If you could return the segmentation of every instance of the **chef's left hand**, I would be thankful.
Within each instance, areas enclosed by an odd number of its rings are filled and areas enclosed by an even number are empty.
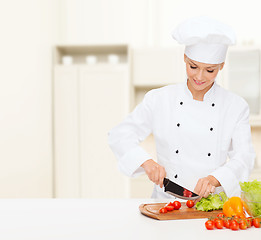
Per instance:
[[[214,193],[216,187],[221,186],[220,183],[214,176],[210,175],[209,176],[199,179],[194,190],[194,192],[200,196],[200,198],[195,201],[195,202],[199,201],[202,197],[207,198],[210,193]]]

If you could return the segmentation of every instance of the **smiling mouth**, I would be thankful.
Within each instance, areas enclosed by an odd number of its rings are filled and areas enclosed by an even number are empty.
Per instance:
[[[201,85],[205,83],[206,82],[201,82],[194,79],[193,79],[196,84],[197,85]]]

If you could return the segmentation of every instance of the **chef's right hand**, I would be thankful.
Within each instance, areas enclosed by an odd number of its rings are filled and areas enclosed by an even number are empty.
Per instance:
[[[166,172],[164,167],[160,165],[151,159],[150,159],[146,161],[140,166],[145,169],[145,171],[149,179],[157,185],[160,185],[161,189],[163,186],[163,181],[166,176]]]

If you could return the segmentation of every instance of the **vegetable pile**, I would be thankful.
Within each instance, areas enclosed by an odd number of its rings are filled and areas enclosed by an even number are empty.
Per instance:
[[[245,230],[253,226],[256,228],[260,228],[261,220],[260,218],[249,217],[247,218],[241,218],[237,216],[228,217],[223,213],[219,213],[216,218],[209,218],[205,223],[205,225],[206,229],[210,230],[217,229],[223,229],[224,227],[233,231],[241,229],[241,230]]]
[[[196,209],[202,211],[209,211],[223,209],[223,206],[227,199],[226,193],[222,192],[219,194],[213,194],[215,195],[210,194],[207,198],[203,198],[198,202],[196,204]]]
[[[175,210],[179,210],[181,207],[181,202],[177,201],[173,201],[175,202],[170,202],[163,207],[159,209],[160,214],[161,213],[165,213]],[[194,206],[194,202],[192,200],[188,200],[186,203],[186,204],[188,208],[192,208]]]
[[[253,180],[255,181],[249,182],[243,182],[245,183],[240,182],[240,186],[242,191],[242,199],[244,202],[245,203],[244,206],[249,214],[250,215],[255,216],[253,217],[261,216],[261,181]]]

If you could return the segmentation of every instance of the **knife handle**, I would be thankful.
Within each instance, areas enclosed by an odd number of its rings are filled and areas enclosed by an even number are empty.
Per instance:
[[[169,179],[165,178],[164,177],[163,184],[165,188],[168,184],[169,182]]]

